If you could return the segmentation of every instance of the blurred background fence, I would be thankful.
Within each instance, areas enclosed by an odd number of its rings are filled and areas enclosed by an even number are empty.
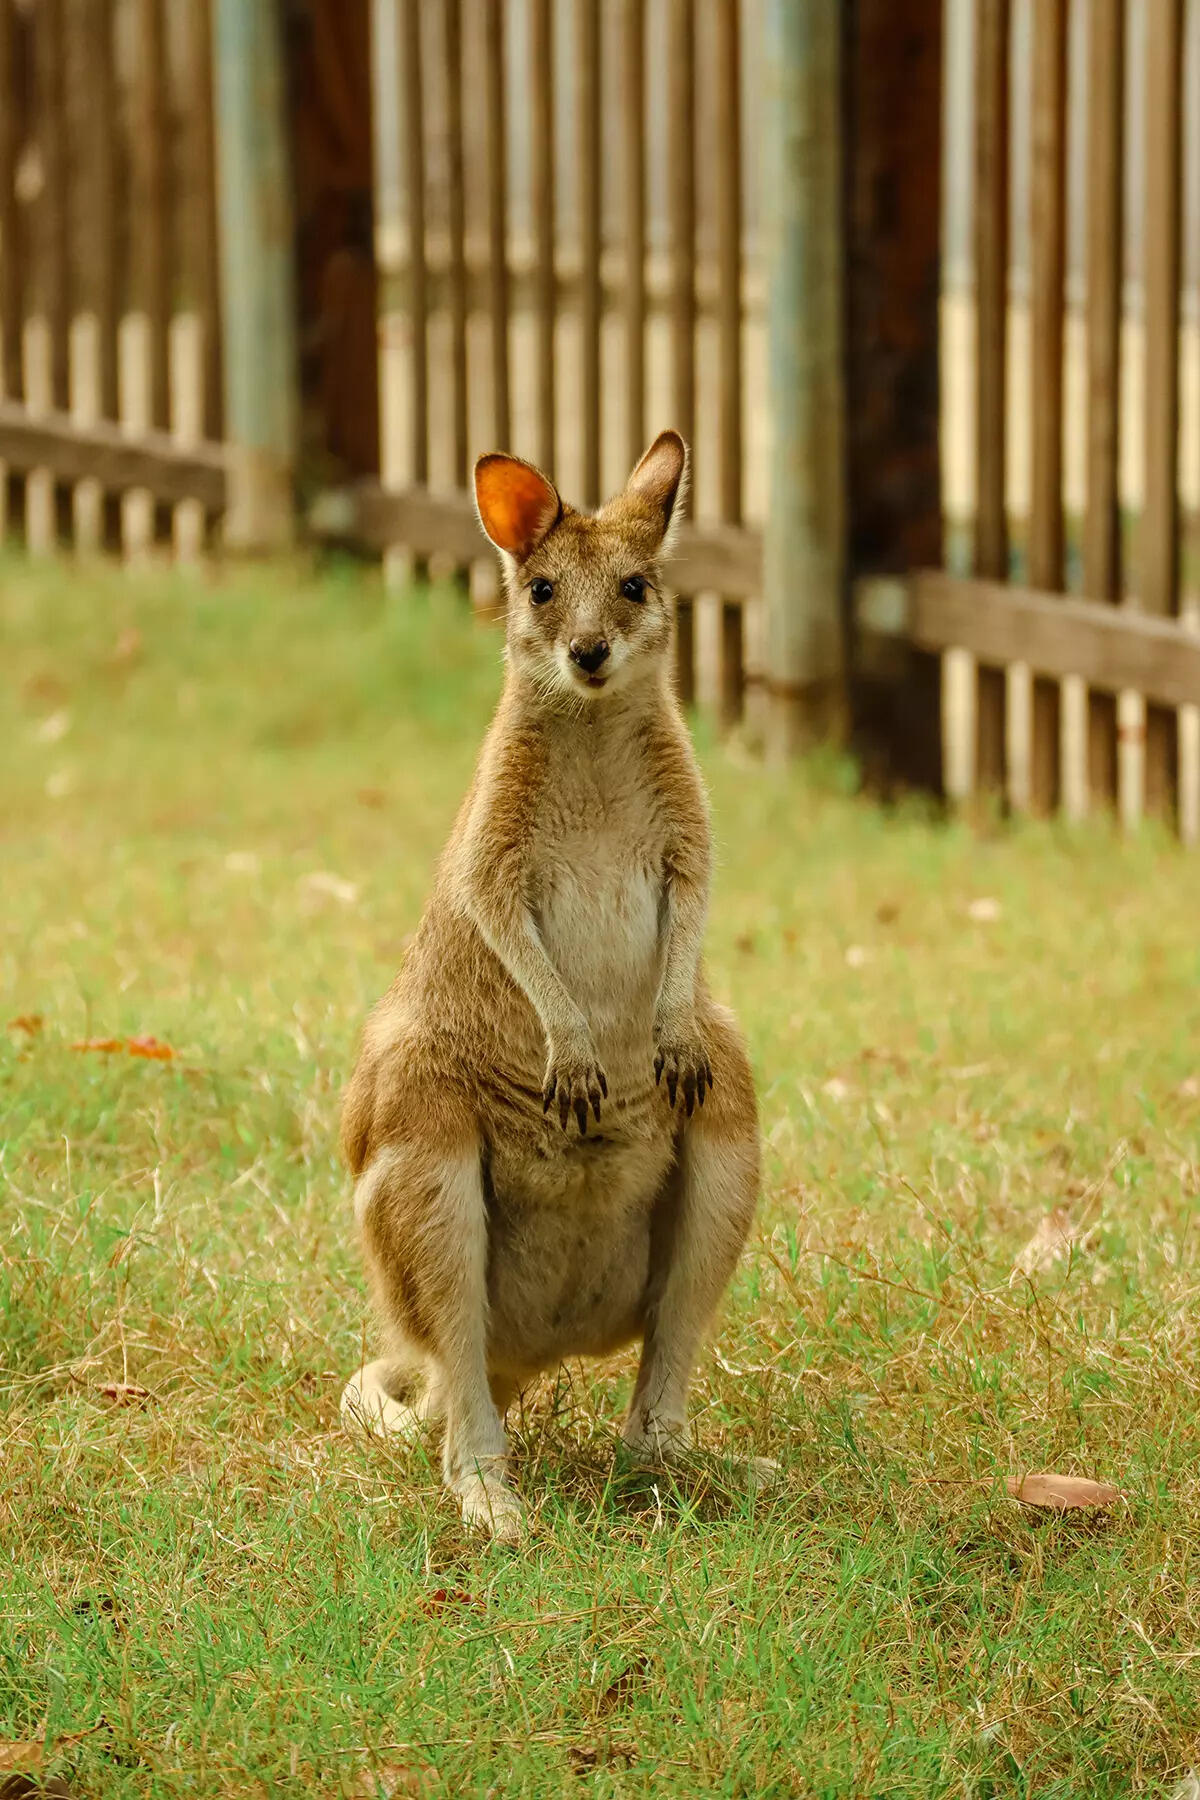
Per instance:
[[[1200,833],[1200,665],[1194,640],[1200,467],[1200,4],[1186,0],[363,0],[0,0],[0,490],[8,527],[37,551],[63,544],[195,556],[220,541],[282,543],[299,522],[394,563],[464,569],[484,605],[495,576],[470,510],[469,464],[481,449],[505,445],[551,467],[567,495],[590,504],[615,488],[653,431],[675,422],[694,445],[694,498],[678,561],[680,691],[722,720],[786,743],[843,721],[883,778],[941,781],[953,798],[995,793],[1013,810],[1155,812]]]

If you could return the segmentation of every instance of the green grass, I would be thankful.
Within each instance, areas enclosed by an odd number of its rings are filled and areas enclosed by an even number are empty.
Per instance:
[[[942,826],[919,805],[888,814],[856,795],[836,762],[783,776],[706,742],[720,857],[710,941],[712,982],[743,1016],[758,1074],[768,1150],[762,1214],[694,1393],[707,1445],[781,1460],[782,1491],[752,1501],[732,1476],[677,1489],[611,1476],[612,1446],[633,1365],[571,1367],[527,1397],[513,1435],[535,1535],[520,1554],[466,1536],[426,1454],[349,1440],[337,1428],[338,1384],[360,1356],[365,1307],[335,1124],[363,1013],[393,975],[499,684],[498,642],[446,594],[391,599],[360,573],[229,572],[214,584],[7,564],[0,572],[0,1021],[40,1013],[42,1029],[0,1031],[0,1742],[47,1734],[47,1765],[82,1795],[363,1794],[377,1764],[398,1792],[457,1795],[1108,1795],[1164,1792],[1200,1759],[1200,1337],[1198,1329],[1197,863],[1162,839]],[[1111,1479],[1126,1496],[1107,1521],[1032,1513],[1006,1497],[1006,1475],[1046,1467]],[[1052,1208],[1064,1207],[1086,1235],[1066,1261],[1010,1283],[1014,1258]],[[73,1050],[87,1038],[150,1033],[179,1053],[165,1062]],[[104,1390],[125,1381],[149,1392],[120,1406]]]

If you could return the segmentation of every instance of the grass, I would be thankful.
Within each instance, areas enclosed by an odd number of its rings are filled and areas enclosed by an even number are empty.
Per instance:
[[[781,776],[706,742],[720,854],[709,954],[714,987],[741,1010],[758,1073],[768,1151],[761,1219],[694,1391],[706,1443],[783,1462],[783,1490],[754,1500],[731,1475],[680,1490],[612,1477],[612,1444],[633,1365],[571,1367],[527,1397],[515,1425],[519,1482],[535,1513],[533,1542],[515,1555],[466,1536],[425,1453],[351,1441],[337,1429],[338,1386],[362,1351],[363,1289],[336,1146],[337,1103],[362,1017],[402,956],[498,684],[497,641],[445,594],[391,598],[361,573],[229,572],[215,583],[7,564],[1,573],[0,1008],[0,1038],[0,1742],[46,1737],[45,1767],[83,1795],[1110,1795],[1166,1792],[1200,1761],[1200,1406],[1196,864],[1161,838],[940,825],[923,807],[879,811],[834,762]],[[1106,1521],[1019,1509],[1003,1481],[1032,1467],[1097,1475],[1125,1496]],[[1055,1207],[1080,1230],[1070,1254],[1030,1278],[1010,1278],[1019,1251]],[[150,1033],[176,1049],[168,1062],[74,1049],[81,1040]]]

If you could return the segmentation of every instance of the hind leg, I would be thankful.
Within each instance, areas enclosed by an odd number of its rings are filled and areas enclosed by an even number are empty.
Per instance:
[[[660,1205],[652,1246],[651,1283],[642,1358],[623,1437],[627,1447],[659,1461],[686,1450],[690,1442],[685,1414],[688,1384],[703,1335],[731,1277],[752,1220],[759,1182],[759,1136],[752,1078],[742,1042],[730,1015],[714,1007],[706,1023],[706,1038],[717,1083],[703,1105],[681,1123],[679,1160]]]
[[[408,1142],[381,1150],[360,1180],[361,1201],[356,1195],[368,1272],[379,1311],[397,1342],[415,1347],[428,1371],[426,1405],[445,1414],[443,1472],[446,1485],[456,1494],[465,1520],[511,1542],[520,1537],[524,1518],[520,1502],[505,1480],[506,1443],[500,1413],[491,1390],[487,1360],[487,1231],[478,1142],[466,1137],[456,1146]]]

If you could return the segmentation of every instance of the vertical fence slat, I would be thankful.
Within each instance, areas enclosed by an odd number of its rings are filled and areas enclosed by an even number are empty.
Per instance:
[[[646,186],[645,51],[645,0],[624,0],[622,19],[622,128],[624,159],[625,299],[626,439],[628,466],[634,467],[645,446]]]
[[[1123,205],[1123,123],[1126,20],[1125,0],[1090,0],[1088,62],[1087,283],[1088,427],[1087,450],[1087,503],[1083,548],[1083,584],[1089,598],[1116,602],[1121,589],[1119,470],[1120,394],[1120,344],[1124,234]],[[1109,804],[1116,798],[1116,709],[1113,695],[1093,693],[1089,698],[1088,755],[1090,792]]]
[[[974,249],[976,306],[975,447],[977,493],[974,538],[975,574],[1002,580],[1008,573],[1008,541],[1005,496],[1007,331],[1009,247],[1010,0],[980,0],[976,12],[974,190]],[[1000,671],[979,671],[979,781],[984,788],[997,789],[1004,779],[1005,683]]]
[[[18,122],[16,108],[11,102],[16,85],[14,0],[0,0],[0,92],[7,100],[0,108],[0,359],[0,391],[9,398],[19,398],[21,391],[21,332],[22,304],[21,263],[19,251],[19,222],[15,182],[18,147]]]
[[[145,316],[148,336],[148,422],[162,429],[167,425],[169,409],[168,343],[169,287],[169,149],[167,138],[165,25],[162,0],[139,0],[135,72],[134,138],[131,161],[133,194],[132,227],[134,307]]]
[[[600,137],[601,65],[599,0],[576,0],[577,30],[576,125],[578,136],[578,195],[580,258],[580,347],[582,451],[581,466],[582,499],[588,507],[600,502],[601,438],[600,384],[601,380],[601,147]]]
[[[1181,259],[1183,0],[1146,0],[1145,283],[1145,492],[1140,538],[1140,604],[1152,614],[1169,615],[1176,611],[1179,569],[1178,463],[1180,282]],[[1171,809],[1176,751],[1174,716],[1163,708],[1147,708],[1145,754],[1146,808],[1154,814]]]
[[[671,0],[668,51],[668,115],[672,124],[670,168],[672,379],[674,422],[695,455],[695,332],[696,310],[695,275],[696,203],[695,170],[695,17],[691,0]],[[690,597],[677,598],[677,687],[681,703],[690,704],[695,694],[694,615]]]
[[[117,295],[116,180],[112,16],[109,0],[73,0],[69,27],[78,38],[68,69],[72,131],[72,178],[79,195],[72,221],[75,274],[69,360],[70,410],[81,425],[116,416],[116,317]],[[104,496],[100,485],[90,477],[76,483],[72,498],[73,532],[77,550],[87,553],[101,549],[104,533]]]
[[[552,0],[530,0],[531,155],[532,204],[535,238],[535,286],[537,325],[536,371],[537,375],[538,461],[548,473],[554,474],[556,447],[555,329],[557,297],[555,263],[556,220],[553,37]]]
[[[222,390],[218,240],[217,231],[211,0],[187,0],[187,136],[186,151],[190,189],[187,260],[190,265],[190,303],[198,316],[202,342],[203,370],[203,435],[217,440],[222,434]]]
[[[742,337],[741,262],[742,208],[740,11],[739,0],[718,0],[716,19],[716,103],[713,135],[716,159],[714,177],[718,275],[720,508],[723,521],[734,526],[742,523],[743,432],[742,427]],[[744,685],[743,621],[741,604],[725,601],[721,610],[721,719],[728,726],[741,716]]]
[[[416,486],[426,486],[429,476],[428,365],[428,303],[426,242],[424,104],[424,78],[421,49],[421,0],[403,0],[401,90],[403,95],[404,179],[407,213],[407,247],[410,419],[410,459],[409,478]]]
[[[17,150],[17,117],[13,104],[0,105],[0,398],[19,398],[22,386],[21,337],[22,302],[15,181]],[[0,94],[12,96],[15,89],[15,57],[13,0],[0,0]],[[7,464],[0,459],[0,543],[8,532],[9,473]]]
[[[467,283],[465,252],[465,187],[463,129],[463,73],[461,0],[443,0],[443,40],[446,116],[447,195],[449,250],[447,277],[450,318],[452,372],[452,482],[457,488],[466,486],[468,455]]]
[[[41,186],[34,203],[30,289],[23,336],[24,396],[31,413],[67,406],[68,314],[66,227],[63,0],[42,0],[34,15],[36,135],[41,167]],[[40,554],[53,549],[57,534],[55,479],[50,469],[31,469],[26,480],[26,536],[30,550]]]
[[[1033,11],[1032,66],[1031,255],[1031,501],[1027,568],[1032,585],[1056,593],[1063,585],[1063,316],[1066,233],[1066,100],[1067,0],[1039,0]],[[1060,722],[1058,684],[1035,677],[1033,693],[1033,733],[1030,802],[1038,812],[1052,812],[1059,798]]]
[[[507,200],[508,170],[505,92],[505,0],[485,0],[485,90],[488,169],[489,297],[492,355],[493,426],[495,447],[508,449],[511,444],[511,415],[509,349],[509,309],[507,243]]]

